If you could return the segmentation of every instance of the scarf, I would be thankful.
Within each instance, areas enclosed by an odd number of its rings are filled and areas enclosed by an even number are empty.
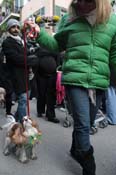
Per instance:
[[[20,36],[19,35],[15,36],[9,33],[8,32],[8,36],[9,36],[16,40],[17,42],[18,43],[23,45],[24,47],[24,42]]]
[[[84,17],[87,19],[87,20],[92,26],[95,25],[96,21],[96,9],[93,10]]]

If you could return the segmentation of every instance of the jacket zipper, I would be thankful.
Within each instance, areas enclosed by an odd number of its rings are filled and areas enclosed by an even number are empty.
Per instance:
[[[93,47],[93,34],[94,32],[92,26],[91,29],[91,45],[90,52],[89,65],[88,78],[88,87],[91,80],[91,76],[92,68],[93,61],[92,59]]]

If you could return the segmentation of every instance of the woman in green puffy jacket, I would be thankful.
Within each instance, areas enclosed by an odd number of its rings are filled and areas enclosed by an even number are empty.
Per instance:
[[[69,9],[68,13],[62,17],[57,33],[52,37],[48,35],[44,29],[40,29],[36,27],[38,29],[38,33],[37,42],[43,47],[55,52],[59,52],[65,50],[65,56],[62,67],[63,74],[62,78],[62,82],[65,86],[71,102],[72,106],[73,115],[74,123],[74,128],[72,136],[71,156],[78,162],[79,162],[83,169],[83,175],[95,175],[96,167],[94,158],[93,153],[93,148],[90,142],[89,129],[90,131],[90,116],[94,117],[99,107],[102,97],[103,92],[107,89],[109,85],[110,73],[110,68],[116,70],[116,16],[112,12],[111,6],[109,0],[72,0]],[[92,106],[94,106],[96,110],[92,113]]]

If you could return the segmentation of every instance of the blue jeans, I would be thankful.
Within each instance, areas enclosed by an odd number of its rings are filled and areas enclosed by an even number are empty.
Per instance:
[[[90,147],[90,137],[89,133],[90,127],[90,101],[88,93],[88,90],[85,88],[73,86],[66,86],[66,91],[68,95],[71,105],[73,116],[74,124],[74,128],[72,136],[72,149],[84,151],[88,151]],[[102,97],[102,92],[101,95],[96,95],[97,105],[100,104]],[[98,111],[96,110],[95,110],[96,112]],[[96,116],[96,114],[93,115]],[[98,102],[99,100],[99,104]],[[98,110],[98,107],[97,108]]]
[[[115,125],[116,125],[116,87],[110,86],[109,86],[108,90],[106,92],[106,110],[108,121],[110,124]]]
[[[21,93],[23,94],[18,95],[18,105],[16,115],[15,113],[16,121],[17,121],[21,122],[23,117],[27,115],[27,98],[26,93]]]

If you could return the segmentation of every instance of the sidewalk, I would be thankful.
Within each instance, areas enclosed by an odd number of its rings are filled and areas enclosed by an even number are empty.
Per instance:
[[[38,150],[38,159],[36,160],[30,160],[30,162],[26,164],[22,164],[16,160],[16,159],[13,155],[5,156],[4,156],[2,152],[3,142],[3,133],[1,130],[0,133],[0,175],[20,175],[24,174],[31,175],[82,175],[81,169],[79,165],[70,157],[69,153],[71,142],[72,128],[72,124],[70,127],[66,128],[63,127],[63,122],[65,118],[65,113],[60,111],[61,110],[56,110],[57,117],[61,120],[60,124],[55,124],[47,121],[43,118],[37,118],[36,115],[36,101],[31,101],[31,116],[35,118],[38,122],[43,135],[42,136],[42,143],[39,145]],[[107,128],[103,129],[99,129],[97,134],[92,136],[91,137],[91,141],[94,146],[95,150],[95,154],[97,167],[97,171],[96,175],[115,175],[116,173],[116,127],[114,126],[108,126]],[[1,111],[0,113],[0,124],[1,122],[2,124],[5,119]]]

